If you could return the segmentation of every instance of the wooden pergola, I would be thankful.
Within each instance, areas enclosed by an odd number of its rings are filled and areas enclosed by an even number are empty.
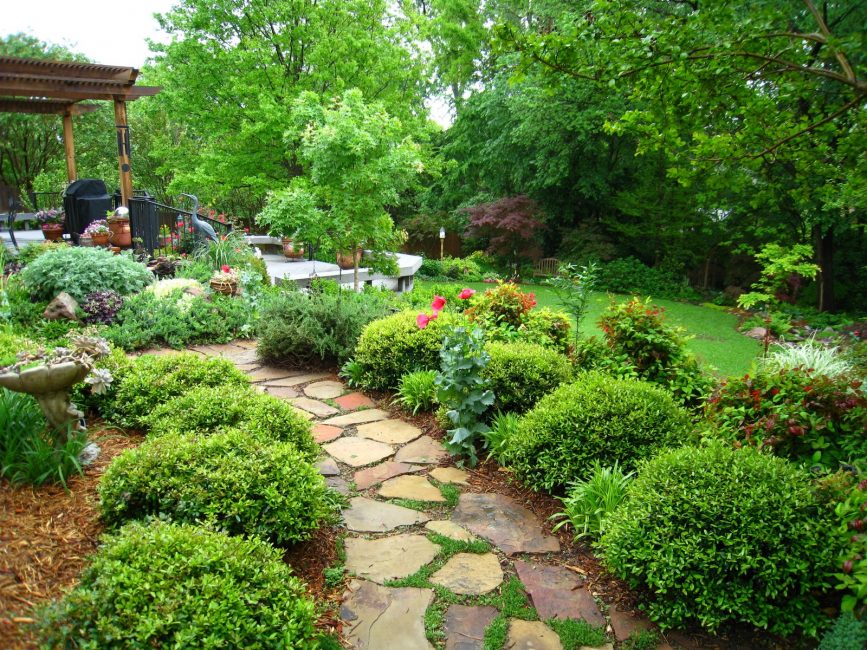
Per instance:
[[[125,102],[159,93],[161,88],[134,85],[139,72],[136,68],[63,61],[56,61],[11,57],[0,57],[0,112],[61,115],[63,119],[63,132],[68,181],[77,180],[72,117],[96,110],[97,105],[79,103],[88,100],[113,101],[117,134],[119,178],[122,202],[126,206],[133,191],[130,160],[130,141]]]

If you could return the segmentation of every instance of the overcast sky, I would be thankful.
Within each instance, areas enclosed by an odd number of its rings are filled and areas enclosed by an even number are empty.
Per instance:
[[[66,46],[70,50],[83,54],[96,63],[123,66],[141,67],[150,54],[146,39],[168,42],[168,36],[160,30],[152,14],[168,12],[176,0],[22,0],[4,0],[0,16],[0,36],[23,32],[47,42]],[[434,100],[429,102],[432,118],[445,127],[452,122],[445,102]]]

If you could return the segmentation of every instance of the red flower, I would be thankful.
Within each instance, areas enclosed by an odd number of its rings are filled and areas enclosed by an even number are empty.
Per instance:
[[[470,288],[465,288],[459,293],[458,298],[462,300],[466,300],[476,293],[476,291]]]
[[[775,396],[779,394],[780,393],[780,389],[775,387],[776,388],[772,388],[771,391],[772,396]]]
[[[231,270],[231,268],[227,265],[222,265],[221,267],[221,271],[225,273],[229,273]]]
[[[535,298],[535,293],[529,293],[528,296],[528,303],[531,308],[535,306],[536,306],[537,302]]]
[[[436,312],[442,310],[446,303],[446,301],[444,297],[437,295],[435,295],[433,300],[431,304],[431,308]]]
[[[436,315],[430,316],[424,313],[421,313],[417,316],[416,323],[419,329],[425,329],[431,320],[434,320],[436,317]]]

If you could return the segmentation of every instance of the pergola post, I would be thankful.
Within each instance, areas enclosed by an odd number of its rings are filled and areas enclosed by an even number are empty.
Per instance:
[[[71,111],[68,107],[63,114],[63,137],[65,153],[68,183],[77,180],[77,175],[75,159],[75,152],[73,132],[72,115]]]
[[[121,197],[121,204],[128,207],[128,200],[133,194],[131,174],[130,155],[130,146],[129,127],[127,123],[126,107],[124,99],[115,98],[114,103],[115,117],[117,132],[118,157]]]

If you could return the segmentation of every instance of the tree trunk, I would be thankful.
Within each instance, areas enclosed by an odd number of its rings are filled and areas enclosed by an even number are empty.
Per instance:
[[[353,274],[354,287],[354,291],[357,293],[359,289],[359,284],[358,280],[359,274],[359,257],[353,253],[354,257]]]
[[[833,230],[823,234],[819,227],[815,226],[813,230],[814,236],[816,242],[817,262],[820,268],[818,280],[818,301],[817,306],[820,311],[833,311],[835,307],[833,273],[833,255],[834,251]]]

